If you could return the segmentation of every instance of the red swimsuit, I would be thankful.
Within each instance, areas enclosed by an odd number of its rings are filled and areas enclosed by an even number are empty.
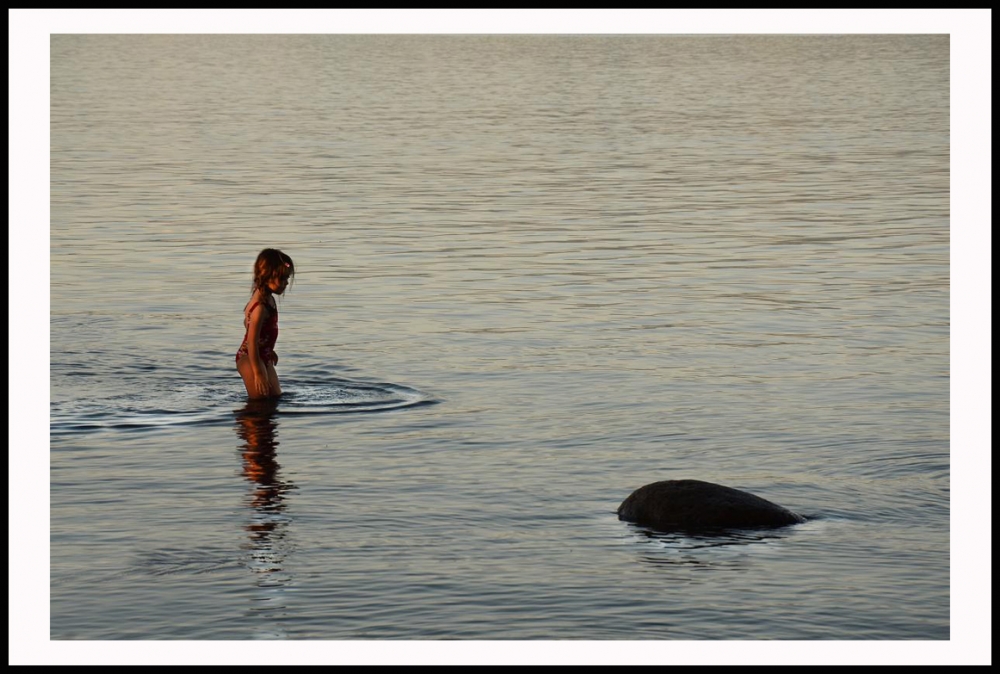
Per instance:
[[[258,352],[262,361],[276,366],[279,356],[273,351],[278,335],[278,320],[277,307],[272,308],[264,306],[271,312],[261,326],[258,341]],[[238,362],[241,357],[248,354],[249,320],[254,309],[260,302],[253,303],[245,314],[245,319],[244,323],[246,331],[242,344],[236,354],[235,360]]]

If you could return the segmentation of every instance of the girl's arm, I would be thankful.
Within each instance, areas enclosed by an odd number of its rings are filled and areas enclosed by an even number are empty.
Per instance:
[[[269,395],[270,391],[269,379],[263,362],[260,357],[258,344],[260,332],[265,318],[265,309],[262,301],[251,312],[249,321],[247,343],[248,355],[254,375],[255,387],[260,395]]]

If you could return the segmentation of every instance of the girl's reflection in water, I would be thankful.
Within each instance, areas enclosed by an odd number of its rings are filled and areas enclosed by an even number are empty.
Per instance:
[[[277,437],[276,400],[250,400],[243,409],[235,412],[235,429],[240,440],[244,477],[253,485],[247,499],[251,511],[250,522],[245,526],[250,538],[248,566],[257,576],[257,585],[263,592],[251,610],[256,616],[265,618],[261,636],[285,637],[278,621],[287,613],[282,589],[292,580],[282,567],[288,550],[287,530],[290,519],[285,512],[287,495],[296,486],[279,478],[280,466],[276,459]]]

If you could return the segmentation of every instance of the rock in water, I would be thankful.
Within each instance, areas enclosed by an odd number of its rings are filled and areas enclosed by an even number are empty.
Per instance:
[[[617,511],[619,519],[666,531],[775,527],[804,522],[805,518],[778,505],[747,492],[699,480],[668,480],[648,484],[638,489],[622,502]]]

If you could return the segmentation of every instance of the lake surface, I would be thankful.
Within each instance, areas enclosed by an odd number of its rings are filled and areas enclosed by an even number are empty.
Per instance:
[[[191,35],[52,35],[51,46],[50,637],[58,640],[949,640],[949,36]],[[644,483],[697,478],[749,491],[807,516],[805,525],[708,537],[654,532],[616,519],[618,503]],[[279,374],[286,394],[276,405],[250,405],[234,365],[254,257],[271,245],[295,259],[296,279],[280,303]]]

